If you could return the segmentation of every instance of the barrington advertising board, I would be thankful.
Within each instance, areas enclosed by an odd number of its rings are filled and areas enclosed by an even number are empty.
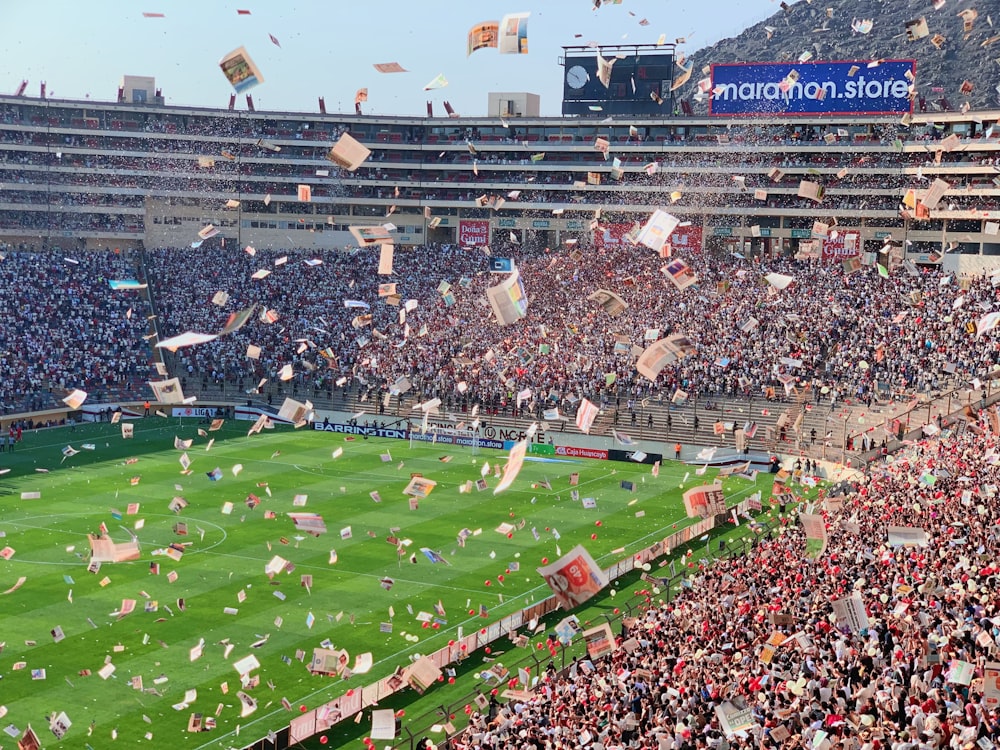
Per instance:
[[[916,63],[912,60],[890,60],[873,63],[866,61],[755,63],[712,64],[711,71],[711,97],[709,101],[709,113],[714,116],[780,115],[878,115],[910,113],[912,109],[907,73],[915,77]]]

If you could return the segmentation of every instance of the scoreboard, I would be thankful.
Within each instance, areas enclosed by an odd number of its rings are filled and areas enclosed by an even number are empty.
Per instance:
[[[625,46],[582,47],[563,47],[563,93],[562,114],[593,116],[624,115],[671,116],[673,112],[672,82],[682,71],[674,65],[674,45],[631,45]],[[599,57],[612,64],[606,86],[599,74]]]

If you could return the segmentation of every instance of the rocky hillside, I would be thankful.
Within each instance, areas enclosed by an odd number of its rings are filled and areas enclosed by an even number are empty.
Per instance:
[[[807,51],[815,61],[878,59],[915,59],[917,63],[917,88],[929,111],[946,108],[958,111],[966,102],[974,109],[1000,109],[1000,1],[991,0],[803,0],[793,3],[781,3],[784,7],[764,22],[749,28],[735,38],[725,39],[688,57],[693,66],[691,79],[676,92],[677,99],[689,101],[697,114],[707,110],[706,100],[696,101],[697,81],[706,76],[701,70],[712,63],[781,61],[796,60]],[[926,19],[926,36],[908,40],[907,23]],[[919,37],[925,32],[918,22],[909,36]],[[961,93],[965,81],[972,83],[971,93]],[[869,33],[863,33],[865,21],[871,21]]]

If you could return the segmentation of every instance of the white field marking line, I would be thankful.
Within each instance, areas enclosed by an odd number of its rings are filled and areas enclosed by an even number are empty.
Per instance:
[[[226,542],[228,538],[228,532],[215,522],[188,516],[192,520],[213,527],[222,533],[222,538],[218,541],[203,549],[190,549],[185,553],[196,554],[208,552]],[[80,532],[76,532],[62,529],[56,529],[45,526],[37,526],[17,521],[4,521],[5,524],[28,529],[36,530],[55,531],[80,537]],[[12,558],[11,562],[20,562],[32,564],[59,565],[63,566],[72,565],[79,565],[80,561],[55,562],[26,560],[21,556],[16,560]],[[23,520],[31,520],[41,518],[53,518],[78,517],[90,515],[86,513],[64,513],[39,516],[28,516]],[[141,544],[154,547],[168,546],[170,542],[162,544],[147,540],[139,540]],[[144,514],[142,518],[174,518],[177,516],[162,514]]]
[[[387,577],[393,578],[394,582],[411,584],[426,587],[435,587],[457,592],[470,593],[482,596],[482,591],[478,589],[470,589],[425,581],[417,581],[395,577],[390,574],[378,574],[351,570],[346,568],[296,563],[296,568],[302,568],[337,573],[343,573],[351,576],[381,579]],[[262,565],[266,564],[268,560],[242,555],[212,552],[216,556],[258,562]]]
[[[649,533],[625,545],[626,547],[632,544],[638,544],[653,537],[657,537],[667,530],[667,526],[664,526],[659,529]],[[752,488],[748,487],[738,491],[730,497],[736,498],[748,492]],[[612,553],[608,553],[599,557],[598,560],[602,560],[608,557]],[[672,530],[673,521],[668,521]],[[683,520],[687,516],[683,516],[678,520]],[[727,507],[727,511],[731,509]],[[682,529],[678,529],[679,532]]]
[[[334,477],[325,473],[321,471],[315,471],[308,469],[304,468],[297,464],[291,465],[297,470],[303,473],[309,474],[315,476],[321,476],[332,479]]]
[[[41,449],[53,448],[70,444],[78,441],[74,439],[64,440],[54,443],[36,444],[26,447],[22,447],[21,451],[30,452]],[[88,436],[80,435],[74,433],[74,438],[78,437],[87,442],[101,438],[105,438],[118,437],[120,441],[120,429],[110,431],[106,434],[102,433]],[[144,430],[137,430],[135,434],[142,435],[157,431],[168,432],[168,426],[154,427]],[[92,424],[100,424],[109,425],[109,423],[86,423],[87,425]],[[170,428],[176,432],[176,427]],[[70,468],[80,468],[71,465]],[[100,451],[93,451],[89,453],[96,453]],[[133,421],[129,423],[139,424]]]
[[[546,497],[553,497],[556,495],[560,495],[564,492],[568,492],[579,487],[583,486],[606,479],[615,475],[610,473],[581,482],[574,486],[568,486],[564,489],[540,490],[529,489],[523,489],[512,487],[505,492],[540,495]]]
[[[64,529],[52,528],[45,526],[37,526],[17,521],[6,520],[3,524],[10,526],[18,527],[26,529],[51,531],[66,534],[70,534],[78,537],[86,534],[84,533]],[[59,517],[54,515],[50,517],[57,518]],[[40,518],[36,516],[28,518]]]

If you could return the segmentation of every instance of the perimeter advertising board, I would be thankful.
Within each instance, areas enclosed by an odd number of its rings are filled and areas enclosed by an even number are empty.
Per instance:
[[[910,78],[916,74],[916,63],[912,60],[889,60],[876,63],[864,61],[755,63],[713,64],[711,71],[711,95],[708,112],[714,116],[777,115],[877,115],[910,113],[913,106],[909,93]]]
[[[471,434],[463,435],[432,433],[423,433],[412,431],[408,435],[415,441],[432,443],[442,445],[456,445],[468,447],[476,447],[500,450],[505,448],[505,441],[477,437]]]
[[[391,438],[404,440],[409,438],[409,431],[404,429],[384,428],[380,428],[338,423],[321,422],[313,422],[313,429],[317,431],[331,432],[341,434],[386,438]]]
[[[601,460],[609,460],[608,450],[603,449],[581,448],[570,446],[557,446],[555,448],[555,456],[587,458]]]
[[[170,411],[173,417],[219,417],[223,416],[225,412],[217,407],[175,407]]]

